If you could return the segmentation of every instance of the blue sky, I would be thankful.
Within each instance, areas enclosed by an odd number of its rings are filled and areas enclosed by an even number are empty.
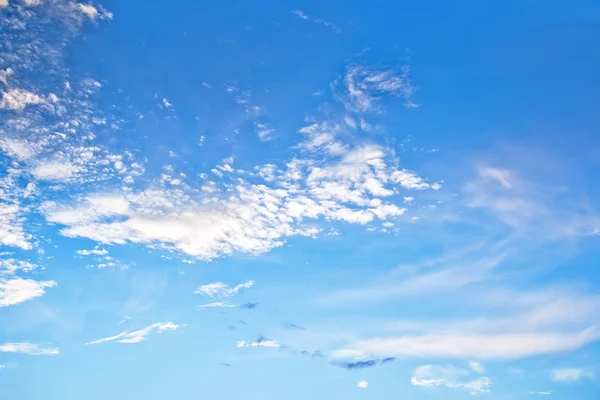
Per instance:
[[[111,399],[224,398],[270,399],[343,398],[462,399],[474,396],[495,399],[596,399],[600,390],[600,284],[597,273],[600,250],[600,144],[599,133],[600,7],[596,1],[379,1],[348,4],[342,1],[178,2],[35,0],[0,0],[0,399]]]

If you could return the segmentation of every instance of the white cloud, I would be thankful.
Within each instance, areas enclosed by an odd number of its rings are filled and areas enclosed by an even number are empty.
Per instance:
[[[24,140],[14,139],[8,138],[0,138],[0,149],[6,153],[10,156],[21,160],[25,160],[29,159],[36,154],[37,150],[34,145]]]
[[[423,365],[416,368],[414,374],[411,378],[411,384],[423,387],[436,387],[459,388],[467,390],[473,395],[477,394],[490,392],[490,388],[492,384],[491,380],[486,377],[481,377],[473,380],[469,380],[462,382],[463,378],[468,378],[469,374],[468,371],[452,366]]]
[[[238,348],[247,347],[280,347],[280,345],[277,341],[273,340],[259,339],[261,340],[253,341],[239,341],[235,344]]]
[[[29,241],[29,236],[23,230],[22,224],[23,220],[21,216],[22,210],[18,203],[0,202],[0,243],[6,246],[18,247],[27,250],[31,249],[32,245]],[[4,200],[2,195],[2,191],[0,189],[0,200]]]
[[[35,94],[24,89],[11,89],[8,91],[2,93],[2,97],[0,100],[0,109],[6,109],[16,111],[22,111],[29,105],[41,104],[45,102],[41,97]]]
[[[248,289],[254,285],[254,281],[250,280],[245,283],[239,284],[232,288],[228,285],[221,282],[216,282],[209,284],[200,286],[195,292],[195,294],[200,294],[211,297],[215,297],[219,298],[228,297],[235,295],[243,288]]]
[[[343,31],[340,27],[333,23],[324,20],[324,19],[320,18],[316,18],[312,19],[301,10],[292,10],[291,12],[295,15],[296,15],[298,19],[307,20],[307,21],[313,19],[314,23],[322,25],[332,29],[337,33],[341,33]]]
[[[296,15],[298,18],[306,20],[308,19],[308,17],[303,11],[299,10],[293,10],[292,13]]]
[[[471,361],[468,363],[470,368],[474,371],[478,373],[484,373],[485,371],[485,367],[480,363],[475,361]]]
[[[100,7],[101,8],[97,8],[90,4],[76,3],[79,8],[79,11],[86,16],[91,20],[102,19],[112,19],[113,15]]]
[[[343,131],[339,123],[334,123],[330,121],[322,121],[322,122],[311,124],[300,129],[299,132],[305,135],[306,139],[300,144],[300,147],[311,152],[321,152],[332,155],[340,155],[344,153],[348,150],[348,147],[337,140],[337,136]]]
[[[552,371],[552,376],[555,381],[566,383],[571,383],[578,382],[584,379],[592,380],[594,379],[594,375],[592,371],[581,368],[564,368],[560,369],[556,369]]]
[[[151,333],[156,332],[161,333],[167,331],[173,331],[179,328],[180,325],[169,322],[164,323],[156,323],[139,330],[130,332],[128,331],[123,332],[111,337],[104,338],[86,343],[84,344],[89,345],[98,344],[115,340],[119,343],[124,343],[129,344],[143,342]]]
[[[258,136],[261,141],[269,141],[273,139],[274,139],[276,130],[263,123],[257,123],[256,126],[256,132]]]
[[[360,380],[362,381],[358,381],[357,386],[358,388],[365,389],[368,387],[368,382],[365,380]]]
[[[146,190],[136,191],[129,187],[114,195],[127,205],[126,209],[104,214],[96,212],[90,204],[91,195],[74,197],[75,204],[44,203],[41,208],[48,221],[65,225],[59,232],[66,237],[84,237],[105,244],[139,243],[178,251],[198,259],[209,260],[238,252],[252,254],[260,254],[283,245],[290,236],[315,236],[325,229],[320,226],[335,221],[365,225],[377,220],[385,221],[401,219],[406,210],[401,197],[401,191],[433,189],[433,185],[415,173],[399,167],[399,162],[392,149],[372,144],[346,145],[337,138],[336,123],[321,122],[302,129],[308,138],[299,146],[307,151],[306,158],[292,160],[282,167],[271,164],[256,167],[257,174],[235,169],[227,164],[212,169],[219,178],[216,182],[205,182],[200,186],[201,196],[194,192],[198,190],[184,176],[173,179],[159,179]],[[50,177],[77,180],[87,179],[91,166],[85,163],[71,163],[81,170],[60,174],[36,171],[38,177]],[[390,76],[377,82],[378,77],[364,77],[371,86],[393,90]],[[249,95],[238,90],[234,93],[241,93],[236,101],[248,108]],[[251,112],[252,119],[258,129],[271,129]],[[171,182],[170,187],[165,187],[165,182]],[[111,165],[116,165],[116,160],[111,160]]]
[[[28,272],[35,270],[38,266],[25,260],[19,260],[12,258],[4,258],[0,260],[0,276],[7,275],[13,275],[19,271]]]
[[[377,112],[381,110],[381,97],[385,95],[402,96],[407,104],[414,104],[410,100],[415,89],[408,77],[408,70],[404,69],[400,71],[387,70],[377,69],[357,65],[348,67],[344,80],[345,86],[345,91],[342,97],[347,110],[358,113]]]
[[[89,18],[93,20],[97,17],[99,13],[97,9],[93,6],[90,4],[84,4],[80,3],[78,5],[82,13],[89,17]]]
[[[517,359],[537,355],[558,353],[575,350],[600,339],[600,331],[594,327],[582,331],[570,332],[513,332],[507,331],[495,333],[452,332],[444,331],[419,335],[409,335],[386,338],[360,340],[344,348],[332,352],[333,356],[337,358],[359,357],[369,355],[377,357],[419,358],[426,357],[451,358],[469,358],[476,357],[487,360],[506,360]]]
[[[47,348],[41,347],[36,344],[24,342],[12,342],[8,343],[0,344],[0,352],[15,353],[20,353],[32,355],[58,355],[60,352],[58,348],[49,347]]]
[[[23,4],[24,4],[28,7],[33,7],[39,5],[42,0],[22,0]]]
[[[455,291],[469,285],[490,279],[494,270],[505,258],[504,253],[488,258],[477,258],[469,259],[465,257],[459,260],[449,259],[436,260],[428,265],[428,269],[408,268],[405,273],[403,267],[375,281],[358,288],[334,290],[326,294],[321,300],[326,304],[344,304],[348,303],[381,301],[393,298],[432,294],[437,294]]]
[[[536,355],[551,354],[575,350],[600,339],[600,332],[596,329],[589,329],[580,332],[568,333],[554,333],[550,332],[538,333],[459,334],[453,333],[444,333],[402,336],[398,337],[361,340],[348,347],[333,351],[333,356],[343,358],[370,355],[378,357],[393,357],[406,358],[410,357],[467,358],[475,357],[488,360],[504,360],[517,359]]]
[[[222,302],[213,302],[211,303],[210,303],[198,306],[199,309],[204,308],[232,308],[237,306],[230,304]]]
[[[518,234],[536,240],[550,241],[573,237],[593,235],[600,222],[600,216],[582,202],[573,192],[554,182],[545,182],[537,178],[529,178],[519,173],[515,170],[485,165],[477,168],[477,176],[465,185],[464,192],[468,206],[474,209],[481,209],[494,215],[498,220],[514,230]]]
[[[36,178],[42,180],[50,180],[63,181],[68,180],[76,175],[80,171],[80,167],[64,160],[49,160],[38,164],[29,172]]]
[[[38,281],[30,279],[23,279],[19,277],[13,277],[8,279],[4,278],[0,278],[0,307],[4,307],[14,305],[42,296],[47,288],[55,287],[58,284],[54,281]]]
[[[529,393],[532,395],[540,395],[545,396],[550,395],[553,393],[550,391],[530,391]]]
[[[479,171],[479,175],[483,178],[491,178],[495,180],[501,184],[504,188],[509,189],[513,188],[513,183],[511,182],[513,179],[511,171],[505,169],[501,169],[490,167],[482,167]]]
[[[93,195],[86,197],[84,206],[78,209],[62,209],[58,208],[57,204],[52,202],[46,202],[41,205],[40,209],[48,214],[48,221],[63,224],[78,224],[92,222],[116,216],[126,215],[129,209],[129,203],[124,197],[116,195],[115,196],[105,195]]]
[[[109,252],[105,249],[94,249],[90,250],[78,250],[77,249],[76,254],[85,256],[92,255],[107,255],[108,253]]]

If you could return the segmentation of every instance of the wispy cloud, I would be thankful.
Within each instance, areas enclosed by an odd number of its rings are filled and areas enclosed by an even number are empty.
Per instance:
[[[171,322],[167,322],[165,323],[156,323],[136,331],[128,332],[130,331],[125,331],[114,336],[109,337],[85,343],[85,345],[92,345],[112,341],[116,341],[119,343],[127,343],[125,344],[139,343],[147,339],[150,334],[154,332],[160,333],[168,331],[174,331],[182,326]]]
[[[371,302],[387,300],[394,298],[451,292],[471,284],[481,282],[491,278],[496,267],[504,260],[505,255],[502,251],[498,254],[485,257],[476,252],[471,255],[458,254],[426,262],[422,267],[418,265],[402,267],[371,283],[364,286],[352,289],[344,289],[334,290],[320,298],[319,302],[326,304],[336,305],[361,302]]]
[[[409,79],[409,68],[404,68],[399,71],[371,67],[367,67],[360,65],[353,65],[348,67],[344,80],[345,88],[341,98],[347,110],[356,113],[360,113],[381,112],[381,102],[383,96],[398,96],[404,98],[405,104],[410,107],[415,107],[412,97],[416,89]]]
[[[494,216],[501,222],[514,230],[516,234],[538,241],[551,241],[582,236],[593,236],[595,231],[600,225],[600,214],[587,205],[570,191],[565,191],[563,187],[554,182],[546,182],[540,179],[527,178],[521,174],[517,168],[512,169],[488,165],[477,166],[476,176],[465,185],[464,191],[468,204],[471,208],[483,210]]]
[[[362,381],[358,381],[357,386],[358,388],[365,389],[368,387],[368,382],[365,380],[360,380]]]
[[[471,361],[468,363],[470,368],[474,371],[478,373],[484,373],[485,371],[485,367],[480,363],[475,361]]]
[[[233,287],[231,287],[227,284],[220,282],[216,282],[209,284],[203,285],[196,289],[195,294],[201,294],[209,297],[224,298],[233,296],[239,293],[240,289],[249,289],[254,285],[254,281],[250,280],[245,283],[239,284]]]
[[[238,341],[236,345],[238,348],[247,347],[280,347],[280,346],[279,342],[275,340],[271,340],[262,336],[257,339],[258,340],[252,341]]]
[[[367,355],[405,357],[469,358],[476,357],[484,359],[506,360],[517,359],[535,355],[559,353],[578,349],[588,344],[600,339],[600,332],[595,328],[573,333],[554,332],[534,333],[461,334],[445,333],[418,335],[411,335],[382,339],[369,339],[360,341],[348,347],[331,352],[334,357],[357,357]]]
[[[308,21],[312,21],[317,24],[319,24],[328,28],[332,29],[336,33],[340,33],[344,30],[338,25],[320,18],[313,18],[309,16],[304,12],[300,10],[291,10],[292,14],[296,15],[297,19]]]
[[[446,366],[426,365],[422,365],[415,369],[414,374],[410,380],[412,385],[428,388],[438,387],[457,388],[469,391],[472,395],[489,392],[492,385],[491,380],[486,377],[482,377],[468,381],[469,372],[463,369],[455,367],[451,365]]]
[[[20,353],[32,355],[57,355],[60,353],[59,348],[53,347],[43,347],[39,345],[31,343],[25,342],[12,342],[8,343],[0,344],[0,352],[15,353]]]
[[[594,380],[594,374],[591,370],[583,368],[562,368],[560,369],[556,369],[552,371],[552,376],[555,381],[566,383],[571,383],[578,382],[582,380]]]
[[[198,309],[209,308],[231,308],[236,307],[235,305],[222,302],[213,302],[211,303],[210,303],[198,306]]]

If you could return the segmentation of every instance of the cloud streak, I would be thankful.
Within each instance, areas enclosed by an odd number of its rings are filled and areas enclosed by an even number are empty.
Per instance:
[[[21,353],[31,355],[58,355],[60,352],[59,348],[53,347],[43,347],[39,345],[33,343],[23,342],[10,342],[8,343],[0,344],[0,352],[13,353]]]
[[[171,322],[167,322],[165,323],[156,323],[136,331],[125,331],[114,336],[108,337],[85,343],[85,345],[93,345],[112,341],[116,341],[119,343],[130,344],[139,343],[146,340],[151,333],[160,333],[170,331],[175,331],[182,326]]]
[[[223,298],[234,296],[238,294],[241,289],[247,289],[251,288],[254,284],[254,280],[250,280],[245,283],[242,283],[232,287],[219,281],[209,284],[200,286],[194,293],[199,294],[210,297]]]

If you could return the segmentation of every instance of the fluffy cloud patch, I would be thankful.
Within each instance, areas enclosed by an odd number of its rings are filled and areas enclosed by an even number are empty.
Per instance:
[[[42,296],[47,288],[55,287],[58,284],[54,281],[38,281],[31,279],[24,279],[15,275],[18,273],[29,273],[35,270],[39,266],[24,260],[19,260],[11,258],[0,259],[0,307],[5,307],[14,305]]]
[[[4,278],[0,278],[0,307],[4,307],[18,304],[41,296],[45,293],[45,289],[54,287],[58,284],[54,281],[38,281],[31,279],[23,279],[19,277],[15,277],[8,279]]]
[[[85,256],[94,255],[100,255],[100,256],[109,254],[107,253],[109,252],[105,249],[94,249],[90,250],[78,250],[77,249],[76,254]]]
[[[33,93],[23,89],[13,89],[2,93],[2,97],[0,100],[0,109],[5,109],[15,111],[21,111],[25,109],[28,105],[32,105],[44,103],[46,101],[39,96]]]
[[[368,386],[368,382],[366,380],[362,380],[357,382],[357,387],[362,389],[366,389]]]
[[[80,170],[81,168],[68,162],[55,160],[43,162],[36,166],[31,170],[31,174],[36,178],[40,180],[55,181],[61,181],[68,180],[76,175]]]

